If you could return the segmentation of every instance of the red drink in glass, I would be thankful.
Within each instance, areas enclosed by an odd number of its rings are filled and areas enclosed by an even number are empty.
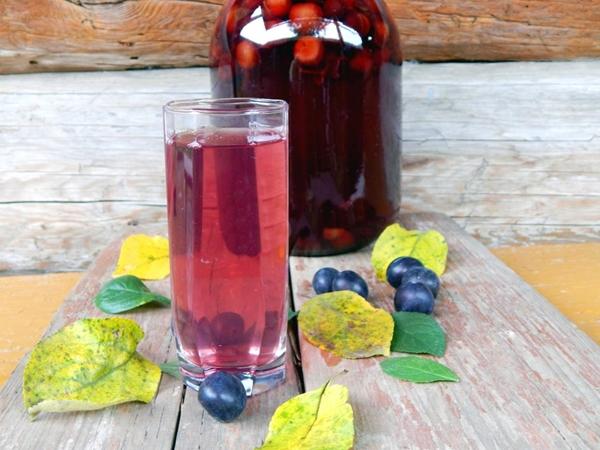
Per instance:
[[[212,83],[213,95],[219,97],[259,97],[284,99],[290,106],[290,216],[292,253],[304,255],[321,255],[345,252],[365,245],[375,238],[384,227],[395,219],[400,203],[400,165],[401,59],[398,34],[384,4],[378,0],[314,0],[306,1],[254,0],[230,0],[224,7],[218,21],[211,48]]]
[[[217,370],[228,370],[248,379],[269,375],[268,384],[283,377],[283,359],[287,321],[286,303],[288,226],[287,143],[285,134],[272,129],[248,129],[216,127],[198,131],[176,133],[166,139],[167,192],[173,307],[173,325],[184,374],[196,385],[208,373]],[[255,384],[254,393],[264,389]]]

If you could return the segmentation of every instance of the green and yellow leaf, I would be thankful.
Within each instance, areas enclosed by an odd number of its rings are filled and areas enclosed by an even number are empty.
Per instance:
[[[432,270],[440,277],[445,270],[448,248],[447,244],[443,235],[434,230],[422,231],[405,229],[398,224],[392,224],[385,229],[378,238],[373,249],[371,260],[377,278],[382,281],[386,281],[386,272],[389,265],[394,259],[405,256],[410,256],[419,260],[426,267]]]
[[[258,450],[347,450],[352,448],[354,440],[354,428],[352,407],[348,402],[348,391],[346,387],[341,385],[327,383],[319,388],[294,397],[280,405],[275,412],[270,422],[267,436],[264,443]]]
[[[126,275],[133,275],[141,279],[148,280],[157,280],[162,279],[169,275],[170,270],[169,263],[169,253],[168,240],[161,236],[151,236],[139,234],[127,237],[121,247],[120,253],[116,268],[112,275],[115,277]]]
[[[41,412],[61,412],[99,409],[121,403],[132,401],[150,402],[154,397],[160,381],[161,373],[160,368],[137,353],[136,349],[144,334],[138,324],[130,319],[121,318],[80,319],[38,343],[34,348],[24,370],[23,391],[24,404],[29,414],[34,416]]]
[[[337,291],[316,296],[305,303],[300,310],[298,321],[301,331],[310,343],[337,356],[348,359],[361,358],[379,355],[389,355],[394,325],[391,315],[384,310],[375,308],[361,296],[351,291]]]

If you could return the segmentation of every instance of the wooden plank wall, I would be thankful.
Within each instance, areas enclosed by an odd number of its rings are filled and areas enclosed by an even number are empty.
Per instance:
[[[0,5],[0,73],[76,70],[97,70],[154,67],[180,67],[206,65],[212,25],[224,0],[3,0]],[[435,1],[413,0],[388,0],[389,7],[401,33],[405,58],[409,60],[434,61],[463,60],[542,60],[600,56],[600,0],[455,0]]]
[[[597,125],[600,121],[600,61],[581,62],[469,64],[405,64],[403,71],[403,209],[445,212],[486,245],[598,240],[600,233],[600,139]],[[171,99],[208,95],[209,83],[207,69],[166,70],[90,73],[10,75],[0,77],[0,272],[81,270],[87,266],[100,249],[126,229],[165,220],[161,105]]]

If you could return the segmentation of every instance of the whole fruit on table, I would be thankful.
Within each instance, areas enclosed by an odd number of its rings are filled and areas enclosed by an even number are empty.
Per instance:
[[[388,282],[392,287],[397,288],[401,285],[403,275],[410,269],[416,267],[423,267],[423,264],[418,260],[414,258],[407,256],[397,258],[390,263],[387,269],[386,273],[386,277]]]
[[[440,281],[437,275],[431,270],[427,268],[423,267],[413,267],[404,273],[402,277],[401,285],[413,283],[422,283],[426,285],[431,291],[434,297],[438,297],[437,296],[440,286]]]
[[[208,376],[199,387],[198,396],[199,401],[207,412],[214,418],[221,422],[230,422],[237,418],[243,411],[246,405],[247,398],[245,389],[240,379],[229,373],[219,371]]]
[[[333,268],[329,267],[325,267],[320,269],[314,274],[312,282],[313,288],[317,294],[327,293],[332,291],[332,286],[333,280],[339,273],[339,271]]]
[[[332,285],[332,290],[335,291],[349,290],[354,292],[358,294],[364,298],[368,298],[368,288],[367,284],[362,277],[355,272],[350,270],[346,270],[337,274],[333,280]]]
[[[418,283],[409,283],[401,285],[397,290],[394,297],[394,304],[396,311],[411,312],[418,312],[428,314],[432,313],[434,305],[434,297],[430,289],[425,284],[416,282]]]

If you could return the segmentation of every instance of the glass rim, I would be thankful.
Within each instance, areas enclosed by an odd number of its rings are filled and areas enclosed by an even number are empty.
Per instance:
[[[288,104],[284,100],[261,98],[241,97],[239,98],[198,98],[168,101],[163,107],[164,113],[185,114],[228,115],[234,116],[254,114],[264,114],[282,112],[287,110]]]

